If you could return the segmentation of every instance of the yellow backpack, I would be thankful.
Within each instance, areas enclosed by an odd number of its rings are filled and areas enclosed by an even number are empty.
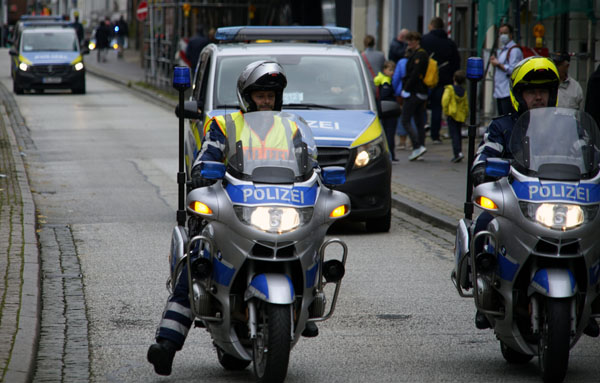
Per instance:
[[[426,73],[423,79],[424,84],[429,88],[434,88],[438,85],[439,77],[438,62],[433,57],[429,57]]]

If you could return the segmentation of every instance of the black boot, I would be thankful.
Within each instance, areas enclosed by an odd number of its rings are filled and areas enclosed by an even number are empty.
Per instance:
[[[475,323],[477,328],[480,329],[486,329],[491,328],[491,325],[489,321],[485,315],[478,310],[477,310],[475,318]]]
[[[307,322],[303,331],[301,335],[305,337],[314,337],[318,336],[319,332],[316,323],[311,321],[312,322]]]
[[[598,337],[600,334],[600,329],[595,319],[596,318],[590,318],[589,322],[585,329],[584,328],[583,333],[591,337]]]
[[[172,342],[168,340],[164,339],[159,339],[155,344],[151,345],[148,351],[147,356],[147,360],[154,365],[155,372],[160,375],[164,375],[167,376],[171,374],[173,360],[177,349],[176,345]]]

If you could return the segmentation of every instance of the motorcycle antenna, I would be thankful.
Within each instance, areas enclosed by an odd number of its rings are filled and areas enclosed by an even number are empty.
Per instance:
[[[176,219],[179,226],[185,226],[186,218],[186,213],[184,204],[185,196],[185,184],[184,161],[184,96],[184,92],[191,86],[190,79],[190,72],[188,67],[178,66],[174,68],[173,77],[173,87],[179,92],[179,106],[178,106],[180,113],[178,113],[179,125],[179,148],[178,155],[179,167],[177,175],[178,191],[178,207]]]
[[[469,107],[470,111],[470,123],[468,129],[468,149],[467,176],[466,199],[464,206],[465,218],[471,220],[472,218],[474,207],[472,200],[472,194],[473,182],[471,172],[471,168],[474,160],[474,156],[476,132],[476,102],[477,84],[483,77],[483,60],[479,57],[469,57],[467,61],[467,77],[470,81]]]

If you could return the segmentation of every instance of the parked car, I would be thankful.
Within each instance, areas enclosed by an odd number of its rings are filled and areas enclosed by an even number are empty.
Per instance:
[[[373,82],[358,51],[350,45],[352,35],[348,29],[336,27],[230,27],[217,29],[216,37],[224,43],[207,45],[201,53],[193,83],[192,100],[197,101],[200,119],[190,121],[186,135],[185,149],[188,179],[194,159],[201,147],[204,125],[210,118],[239,110],[236,89],[237,78],[245,66],[254,61],[263,59],[274,60],[284,67],[288,83],[284,93],[283,110],[294,113],[305,119],[312,129],[317,145],[318,161],[321,166],[342,166],[346,169],[347,181],[336,189],[347,193],[351,200],[351,219],[365,222],[367,230],[373,232],[389,232],[391,217],[391,161],[384,132],[378,115]]]
[[[71,89],[73,93],[84,94],[86,89],[85,84],[85,67],[83,59],[83,55],[89,52],[86,48],[80,50],[77,35],[73,28],[66,26],[59,26],[55,27],[33,28],[25,27],[19,35],[15,46],[10,49],[11,61],[11,73],[13,80],[13,92],[20,95],[26,90],[61,89]]]

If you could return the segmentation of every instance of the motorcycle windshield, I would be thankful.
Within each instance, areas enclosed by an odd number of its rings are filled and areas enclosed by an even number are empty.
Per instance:
[[[317,153],[313,135],[306,122],[299,116],[285,112],[260,111],[243,114],[243,122],[237,122],[235,137],[228,133],[228,169],[236,177],[254,182],[273,183],[291,183],[308,179],[316,165]]]
[[[525,112],[516,122],[510,139],[509,148],[514,158],[513,165],[521,172],[527,175],[543,179],[573,181],[592,178],[597,174],[598,170],[600,139],[598,128],[594,120],[588,113],[577,110],[564,108],[537,108]]]

